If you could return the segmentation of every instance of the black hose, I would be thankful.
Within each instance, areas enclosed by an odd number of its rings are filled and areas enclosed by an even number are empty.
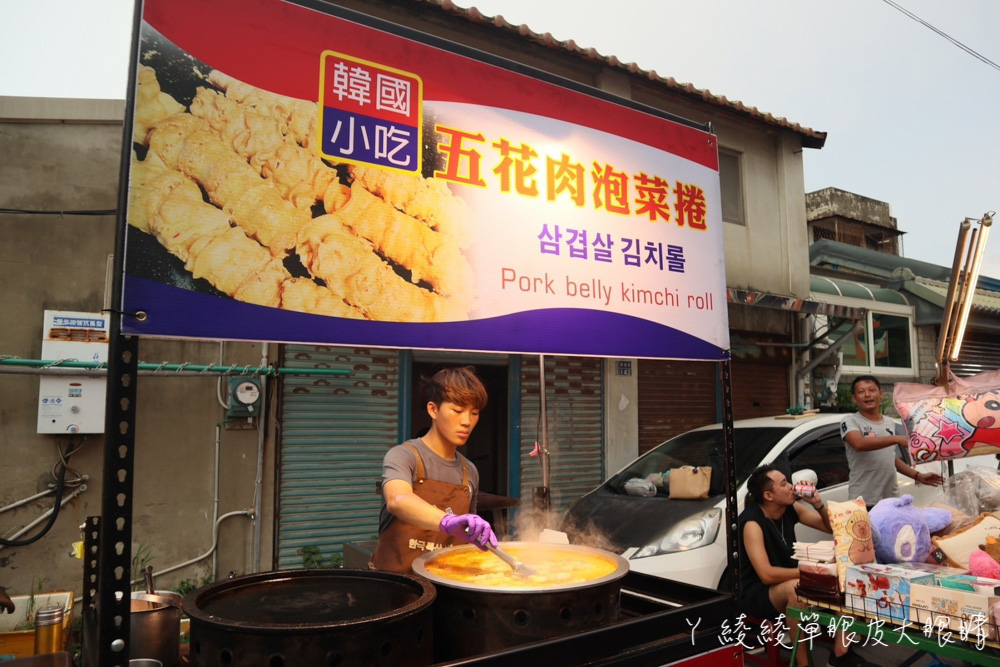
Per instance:
[[[63,483],[65,478],[67,467],[64,462],[58,475],[54,505],[52,511],[46,524],[40,532],[33,536],[24,540],[7,540],[0,537],[0,545],[7,547],[23,547],[34,543],[46,535],[54,524],[60,511],[63,493]]]

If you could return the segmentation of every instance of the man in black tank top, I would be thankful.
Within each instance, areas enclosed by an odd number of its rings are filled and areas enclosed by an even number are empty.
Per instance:
[[[787,611],[788,606],[797,604],[798,600],[795,590],[799,576],[797,562],[794,558],[795,525],[800,522],[817,530],[831,533],[832,529],[826,505],[817,492],[810,498],[798,498],[784,474],[772,465],[763,465],[754,470],[747,483],[748,494],[744,510],[739,516],[741,581],[742,587],[741,610],[748,615],[775,621]],[[843,640],[842,633],[838,631],[834,643],[834,654],[830,656],[828,664],[835,667],[846,665],[854,666],[871,664],[849,651]],[[809,665],[809,657],[804,645],[799,647],[796,657],[799,666]],[[797,620],[787,619],[790,634],[794,638],[797,628]],[[815,511],[804,508],[805,503],[811,505]]]

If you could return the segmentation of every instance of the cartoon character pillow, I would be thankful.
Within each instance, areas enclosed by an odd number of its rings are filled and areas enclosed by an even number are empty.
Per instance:
[[[922,562],[927,560],[932,550],[931,534],[950,526],[952,514],[947,510],[939,508],[918,508],[913,505],[913,495],[906,494],[899,498],[887,498],[878,502],[868,513],[876,536],[875,545],[876,557],[879,563]]]
[[[847,502],[828,502],[828,509],[834,537],[837,568],[841,590],[845,590],[847,566],[876,562],[876,557],[873,540],[872,529],[865,502],[861,497]]]
[[[909,441],[910,454],[916,463],[937,460],[945,460],[982,454],[1000,452],[1000,370],[992,370],[967,378],[958,378],[949,373],[948,386],[931,386],[912,383],[897,383],[894,387],[893,402],[903,420]]]

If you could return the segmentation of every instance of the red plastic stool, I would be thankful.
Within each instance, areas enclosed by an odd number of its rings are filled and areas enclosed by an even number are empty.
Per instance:
[[[744,649],[744,664],[759,665],[766,667],[781,667],[787,664],[787,660],[783,660],[781,654],[781,647],[777,641],[763,643],[763,650],[756,649],[753,654]],[[772,637],[774,633],[774,622],[769,619],[763,619],[751,616],[745,616],[744,621],[747,628],[760,628],[757,637],[763,636]]]

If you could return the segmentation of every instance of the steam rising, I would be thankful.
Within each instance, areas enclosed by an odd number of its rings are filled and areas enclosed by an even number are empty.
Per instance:
[[[609,538],[596,528],[590,520],[566,522],[563,511],[543,510],[535,508],[527,509],[522,508],[517,514],[515,519],[509,527],[510,539],[517,541],[536,542],[540,541],[542,531],[546,529],[565,532],[571,544],[592,547],[620,554],[623,549],[612,542]]]

